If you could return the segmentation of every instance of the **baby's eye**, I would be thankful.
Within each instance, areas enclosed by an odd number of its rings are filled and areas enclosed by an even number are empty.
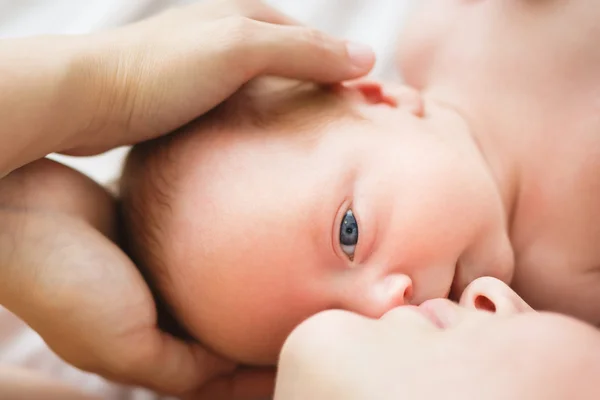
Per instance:
[[[351,261],[353,260],[359,234],[358,229],[358,225],[352,210],[348,210],[345,215],[341,223],[340,229],[340,233],[339,238],[342,251],[348,256]]]

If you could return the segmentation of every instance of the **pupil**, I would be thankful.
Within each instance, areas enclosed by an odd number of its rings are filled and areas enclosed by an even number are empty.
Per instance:
[[[348,210],[342,222],[342,226],[340,228],[340,243],[349,246],[356,245],[358,241],[358,227],[357,222],[351,210]]]

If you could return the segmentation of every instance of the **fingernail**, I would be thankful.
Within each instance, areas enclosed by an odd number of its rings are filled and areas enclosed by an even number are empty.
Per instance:
[[[360,68],[366,68],[370,67],[374,63],[375,55],[372,49],[368,46],[363,44],[353,42],[349,42],[346,44],[347,52],[354,66]]]

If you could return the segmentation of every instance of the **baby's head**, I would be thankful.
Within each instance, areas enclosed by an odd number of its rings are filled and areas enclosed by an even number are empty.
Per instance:
[[[461,290],[472,280],[485,274],[508,280],[512,271],[512,254],[505,227],[507,218],[493,180],[466,125],[453,110],[430,101],[415,90],[372,83],[355,83],[323,89],[311,84],[265,78],[252,83],[206,117],[165,138],[137,146],[130,155],[122,179],[123,211],[131,255],[147,274],[178,319],[192,336],[221,354],[244,363],[273,364],[286,337],[302,320],[325,309],[344,309],[377,318],[395,306],[448,296],[451,289]]]

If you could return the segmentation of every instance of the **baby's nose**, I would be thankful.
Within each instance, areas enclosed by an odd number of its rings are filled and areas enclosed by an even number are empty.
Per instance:
[[[495,278],[489,277],[483,277],[475,280],[468,285],[461,296],[460,303],[463,307],[492,312],[502,315],[508,315],[530,311],[534,310],[507,285],[503,282]]]
[[[413,287],[411,278],[403,274],[390,274],[381,281],[376,287],[383,302],[387,304],[390,309],[396,307],[408,304],[410,304],[413,294]]]
[[[389,311],[395,308],[403,305],[410,304],[413,293],[413,285],[410,277],[403,274],[391,274],[376,277],[372,275],[361,274],[355,285],[343,288],[340,293],[342,297],[342,308],[372,318],[379,318]]]
[[[364,314],[374,318],[378,318],[394,308],[405,305],[410,304],[413,293],[413,286],[411,278],[403,274],[390,274],[372,285],[366,302]]]

